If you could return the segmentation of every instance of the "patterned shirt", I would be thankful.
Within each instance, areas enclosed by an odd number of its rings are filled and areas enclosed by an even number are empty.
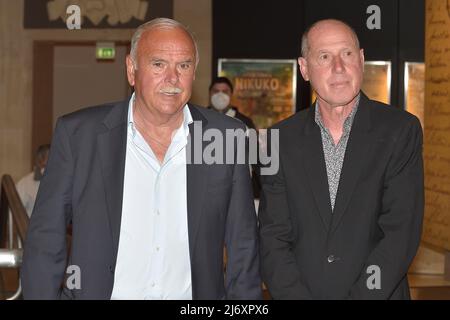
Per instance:
[[[344,122],[343,127],[343,133],[337,145],[334,144],[333,138],[326,127],[324,126],[317,102],[316,101],[315,116],[315,121],[319,126],[321,133],[325,161],[327,174],[330,197],[332,210],[334,210],[335,201],[337,193],[347,144],[354,118],[358,108],[359,100],[359,95],[355,104],[351,112]]]

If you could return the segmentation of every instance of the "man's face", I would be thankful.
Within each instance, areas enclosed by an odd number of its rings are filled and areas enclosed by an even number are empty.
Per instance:
[[[127,58],[127,73],[129,84],[135,88],[136,100],[139,105],[144,106],[153,114],[158,115],[170,116],[179,113],[191,97],[193,79],[195,79],[195,70],[196,66],[195,59],[195,48],[191,39],[185,31],[177,28],[178,29],[155,29],[144,32],[140,40],[137,50],[136,66],[129,55]]]
[[[46,166],[48,161],[49,151],[48,151],[39,158],[38,157],[37,166],[40,168],[38,169],[44,170]]]
[[[363,50],[358,48],[350,30],[345,25],[335,22],[323,22],[311,29],[308,35],[309,49],[306,59],[302,57],[298,60],[301,72],[305,80],[310,81],[311,85],[318,95],[319,103],[324,103],[332,107],[343,106],[347,105],[352,102],[360,90],[363,77],[364,59]]]
[[[221,92],[226,94],[230,97],[232,96],[232,92],[230,87],[225,83],[217,83],[213,85],[210,91],[210,99],[215,94]]]
[[[212,95],[219,92],[222,92],[230,96],[232,95],[231,88],[225,83],[215,83],[211,89],[210,94],[211,95]]]

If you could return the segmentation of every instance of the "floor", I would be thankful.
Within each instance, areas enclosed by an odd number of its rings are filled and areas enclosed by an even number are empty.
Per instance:
[[[411,289],[411,296],[413,300],[450,300],[450,280],[444,279],[443,275],[429,275],[411,274],[408,276]],[[0,300],[4,299],[8,296],[12,296],[17,288],[18,271],[11,269],[0,269]],[[270,295],[268,291],[264,289],[263,294],[265,300],[270,299]]]

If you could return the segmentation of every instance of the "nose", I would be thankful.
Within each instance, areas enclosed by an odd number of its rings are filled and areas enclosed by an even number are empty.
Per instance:
[[[344,69],[344,64],[342,58],[338,55],[336,56],[335,56],[332,63],[333,63],[333,71],[337,73],[342,73]]]
[[[169,66],[166,70],[166,75],[165,79],[167,83],[173,84],[173,85],[177,83],[179,78],[179,74],[177,69],[176,66]]]

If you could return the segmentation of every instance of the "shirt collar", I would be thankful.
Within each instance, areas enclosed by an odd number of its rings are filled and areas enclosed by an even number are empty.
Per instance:
[[[237,114],[236,110],[231,107],[230,107],[225,114],[228,116],[233,117],[231,118],[235,118],[236,114]]]
[[[186,138],[189,134],[189,124],[193,123],[193,119],[191,113],[187,104],[186,104],[183,109],[184,120],[183,121],[183,128]]]
[[[344,122],[343,129],[344,134],[349,133],[356,113],[359,105],[360,98],[360,94],[358,94],[356,98],[356,102],[353,107],[351,112],[347,117]],[[318,100],[316,100],[315,107],[315,121],[323,130],[327,131],[327,129],[324,125],[322,119],[319,108],[319,104]]]
[[[132,136],[135,137],[136,133],[136,128],[135,128],[133,112],[134,108],[135,93],[133,91],[133,93],[129,101],[128,112],[128,119],[127,124],[128,122],[128,127],[130,127],[132,131]]]
[[[135,93],[134,91],[129,101],[128,114],[128,126],[131,127],[133,138],[135,137],[136,133],[136,127],[134,121],[134,116],[133,114],[135,97]],[[183,109],[183,122],[182,127],[184,132],[186,136],[187,137],[189,133],[189,126],[193,121],[193,119],[191,113],[187,104],[186,104]]]

